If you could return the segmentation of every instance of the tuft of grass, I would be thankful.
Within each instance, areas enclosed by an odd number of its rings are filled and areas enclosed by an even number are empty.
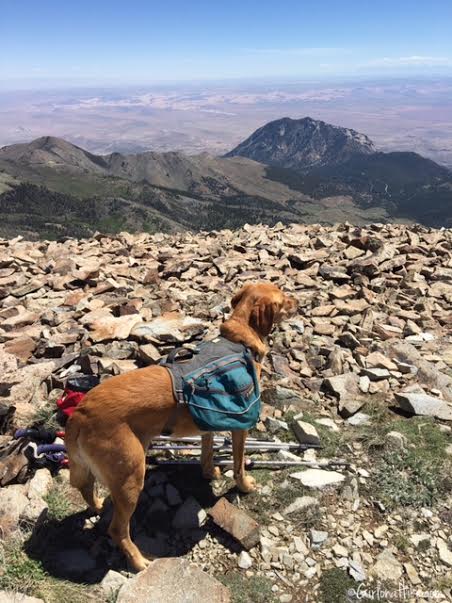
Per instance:
[[[44,499],[48,506],[48,514],[49,518],[53,519],[60,520],[67,516],[71,513],[71,504],[66,498],[61,496],[58,488],[52,488],[50,492],[44,497]]]
[[[321,448],[318,452],[320,456],[329,458],[342,456],[348,452],[347,445],[349,435],[345,428],[336,432],[323,425],[315,422],[316,418],[309,413],[304,412],[302,420],[303,421],[313,425],[317,431],[320,438]],[[290,424],[292,428],[293,419]]]
[[[303,510],[295,512],[290,515],[291,520],[295,523],[297,530],[301,530],[318,529],[322,526],[324,517],[324,513],[323,509],[319,506],[311,506]]]
[[[437,475],[438,467],[425,462],[426,461],[412,453],[395,453],[383,454],[375,469],[373,482],[374,494],[387,508],[391,509],[397,506],[432,506],[440,491]]]
[[[1,544],[0,549],[1,568],[0,575],[0,588],[6,590],[15,592],[20,591],[24,593],[32,593],[36,584],[46,579],[47,575],[41,564],[37,561],[29,558],[21,549],[21,540],[12,538],[9,542]]]
[[[292,484],[286,487],[279,487],[275,490],[272,503],[275,509],[279,510],[283,509],[291,504],[299,497],[303,495],[301,491],[294,485]]]
[[[49,429],[53,429],[60,430],[62,426],[58,423],[57,416],[57,406],[53,403],[47,403],[37,409],[32,418],[31,423],[36,424],[42,425]]]
[[[320,581],[319,596],[320,594],[319,603],[353,603],[359,600],[364,603],[371,603],[372,599],[367,597],[364,593],[358,594],[358,588],[359,584],[353,580],[347,572],[338,568],[332,568],[324,571],[321,576]]]
[[[238,572],[229,572],[225,575],[217,578],[230,589],[232,598],[231,603],[276,603],[277,601],[271,589],[272,583],[270,579],[260,576],[253,576],[249,578],[244,578],[243,574]]]
[[[369,486],[371,495],[380,501],[389,509],[399,506],[408,506],[417,507],[434,505],[437,500],[451,488],[452,463],[445,453],[445,448],[448,442],[448,436],[440,430],[433,420],[425,417],[414,417],[410,419],[400,419],[392,422],[373,434],[367,442],[368,452],[373,458],[372,482]],[[404,435],[407,441],[407,448],[394,450],[386,446],[386,436],[389,431],[397,431]]]
[[[446,575],[439,575],[434,586],[435,588],[442,592],[447,596],[452,597],[452,576],[450,573]]]
[[[53,481],[52,487],[48,494],[44,498],[44,499],[48,506],[48,518],[59,521],[72,514],[85,508],[85,507],[77,491],[70,487],[71,486],[58,475]]]
[[[271,515],[276,512],[282,513],[286,508],[298,498],[313,493],[299,483],[288,476],[295,470],[292,468],[275,471],[270,473],[265,470],[265,475],[257,479],[262,483],[267,477],[272,480],[273,484],[271,495],[271,506],[266,505],[262,505],[262,496],[258,493],[252,493],[247,496],[245,502],[247,509],[256,515],[263,523],[271,521]],[[322,507],[320,505],[315,507],[309,507],[303,510],[291,514],[289,519],[299,528],[307,529],[321,525],[323,517]],[[258,472],[253,471],[253,476]]]
[[[297,480],[290,478],[290,474],[297,470],[292,467],[288,467],[290,468],[279,470],[272,475],[275,486],[272,495],[272,509],[280,510],[291,504],[295,499],[308,493],[308,490]]]
[[[351,600],[347,595],[348,591],[351,589],[356,589],[356,584],[352,578],[344,571],[338,568],[332,568],[323,572],[320,579],[320,587],[319,591],[320,597],[320,603],[345,603]]]
[[[270,469],[253,469],[252,474],[252,475],[256,480],[259,484],[263,484],[264,485],[269,483],[272,479],[272,473]]]
[[[416,550],[421,553],[427,552],[429,549],[431,545],[431,544],[430,540],[424,539],[426,540],[421,540],[416,547]]]
[[[381,420],[378,425],[373,423],[363,435],[367,436],[364,442],[368,450],[377,449],[381,447],[385,444],[385,438],[390,431],[395,431],[399,432],[407,438],[408,445],[416,446],[424,454],[428,454],[433,457],[443,456],[446,445],[450,442],[448,434],[441,431],[433,418],[425,417],[415,417],[405,418],[388,421]]]
[[[411,544],[408,538],[405,534],[401,533],[396,536],[393,542],[399,551],[406,553],[410,547],[412,545]]]
[[[294,417],[297,413],[292,411],[288,411],[282,416],[282,420],[283,420],[287,423],[289,428],[287,431],[282,429],[278,431],[277,435],[279,439],[283,442],[296,442],[298,441],[294,433],[292,426],[294,422]]]
[[[281,512],[288,506],[298,497],[302,496],[305,492],[304,487],[288,477],[293,468],[288,469],[280,469],[271,471],[266,469],[260,470],[253,470],[252,475],[257,478],[257,482],[265,484],[271,481],[273,485],[271,495],[271,505],[263,505],[261,493],[254,492],[246,496],[245,502],[247,509],[257,516],[261,522],[265,523],[270,521],[271,515],[277,511]]]
[[[280,511],[282,510],[291,504],[299,497],[303,496],[304,492],[304,488],[295,482],[295,480],[291,480],[288,484],[284,483],[283,485],[279,484],[272,493],[272,507],[276,510]]]

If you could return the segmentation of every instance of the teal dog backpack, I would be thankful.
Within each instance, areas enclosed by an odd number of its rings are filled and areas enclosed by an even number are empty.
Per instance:
[[[174,395],[179,404],[186,404],[197,427],[203,431],[217,431],[246,430],[255,426],[260,416],[260,391],[252,353],[245,345],[232,342],[222,337],[201,344],[192,351],[182,347],[172,351],[160,364],[169,370],[172,381]]]

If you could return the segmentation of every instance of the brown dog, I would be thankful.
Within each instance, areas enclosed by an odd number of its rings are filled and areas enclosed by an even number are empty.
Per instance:
[[[66,443],[70,464],[70,480],[72,485],[78,488],[91,509],[99,513],[103,503],[94,493],[95,478],[109,489],[113,505],[113,517],[108,531],[114,542],[122,549],[135,571],[143,570],[150,562],[141,553],[130,537],[129,523],[143,487],[145,474],[145,454],[152,438],[160,434],[176,406],[169,373],[165,367],[154,365],[109,379],[89,392],[68,421],[66,432]],[[244,343],[253,351],[257,359],[257,371],[260,376],[261,362],[267,351],[264,339],[271,331],[274,324],[295,311],[297,302],[270,283],[244,286],[232,299],[233,314],[221,327],[221,334],[231,341]],[[234,478],[239,489],[244,493],[255,490],[255,479],[246,475],[244,465],[244,450],[247,431],[232,432]],[[201,463],[204,477],[211,479],[220,476],[219,468],[213,464],[213,433],[203,433]],[[172,434],[177,437],[201,434],[184,406],[177,417]]]

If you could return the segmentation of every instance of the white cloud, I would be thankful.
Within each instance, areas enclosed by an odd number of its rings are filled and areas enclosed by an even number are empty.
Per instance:
[[[400,57],[385,57],[371,61],[366,66],[379,67],[387,67],[410,66],[452,66],[452,59],[448,57],[440,57],[416,55]]]

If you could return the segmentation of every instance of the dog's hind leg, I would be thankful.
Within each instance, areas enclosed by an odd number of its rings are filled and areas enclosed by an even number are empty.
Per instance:
[[[150,560],[146,559],[132,541],[130,535],[130,519],[136,508],[139,496],[143,488],[145,472],[145,455],[143,446],[136,436],[132,435],[119,446],[115,447],[114,466],[109,467],[107,483],[110,491],[113,504],[113,517],[108,531],[115,544],[120,547],[129,562],[136,572],[144,569],[150,564]]]
[[[87,466],[79,463],[72,459],[71,458],[70,471],[70,481],[71,485],[79,490],[90,509],[97,514],[101,512],[103,505],[103,499],[100,499],[95,493],[95,477]]]

